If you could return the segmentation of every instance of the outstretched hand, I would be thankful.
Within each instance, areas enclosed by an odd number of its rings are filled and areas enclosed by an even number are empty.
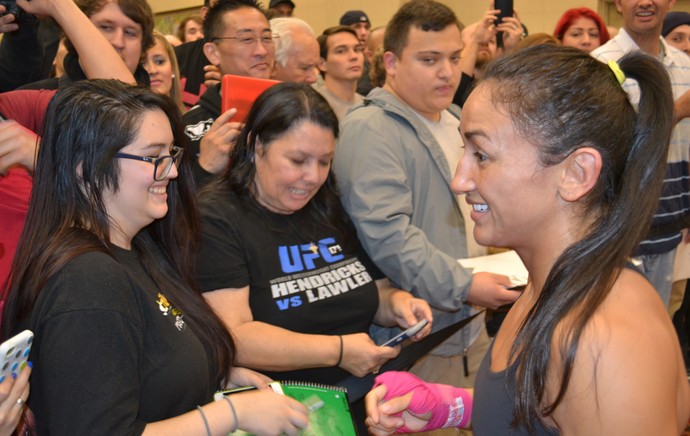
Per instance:
[[[508,289],[511,285],[510,279],[506,276],[487,272],[479,272],[472,275],[472,281],[467,299],[468,302],[483,307],[495,309],[503,305],[515,302],[522,292]]]

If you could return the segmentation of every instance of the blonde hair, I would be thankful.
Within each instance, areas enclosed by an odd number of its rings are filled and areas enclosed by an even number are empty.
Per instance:
[[[180,111],[180,113],[186,113],[186,108],[182,101],[182,90],[181,86],[179,68],[174,49],[165,36],[157,31],[153,31],[153,36],[155,43],[160,43],[164,48],[170,60],[173,74],[172,81],[172,85],[168,96],[173,100]]]

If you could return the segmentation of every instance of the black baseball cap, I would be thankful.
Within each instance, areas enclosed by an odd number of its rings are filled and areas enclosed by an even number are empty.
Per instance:
[[[269,8],[272,8],[278,5],[278,4],[285,3],[289,4],[293,9],[295,8],[295,4],[292,1],[288,0],[271,0],[269,6]]]
[[[350,26],[357,23],[364,22],[371,25],[370,21],[368,17],[364,11],[358,10],[352,10],[346,12],[340,19],[339,25]]]
[[[677,27],[685,24],[690,25],[690,13],[686,12],[677,11],[673,12],[668,12],[664,20],[662,31],[662,36],[665,37],[670,33]]]

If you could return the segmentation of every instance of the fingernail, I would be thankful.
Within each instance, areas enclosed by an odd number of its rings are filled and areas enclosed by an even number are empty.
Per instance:
[[[29,368],[33,368],[33,363],[31,361],[27,361],[27,365]]]
[[[17,374],[13,372],[12,374],[11,372],[11,376],[14,380],[15,379],[17,378]]]

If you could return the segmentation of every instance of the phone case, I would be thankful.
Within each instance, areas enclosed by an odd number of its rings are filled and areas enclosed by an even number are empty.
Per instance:
[[[280,81],[233,75],[223,75],[221,87],[222,101],[222,113],[232,108],[236,108],[237,112],[230,121],[244,123],[249,112],[254,102],[263,91],[276,84],[280,83]]]
[[[20,333],[7,340],[0,345],[0,383],[13,374],[17,375],[26,365],[28,360],[34,335],[30,330],[25,330]]]

